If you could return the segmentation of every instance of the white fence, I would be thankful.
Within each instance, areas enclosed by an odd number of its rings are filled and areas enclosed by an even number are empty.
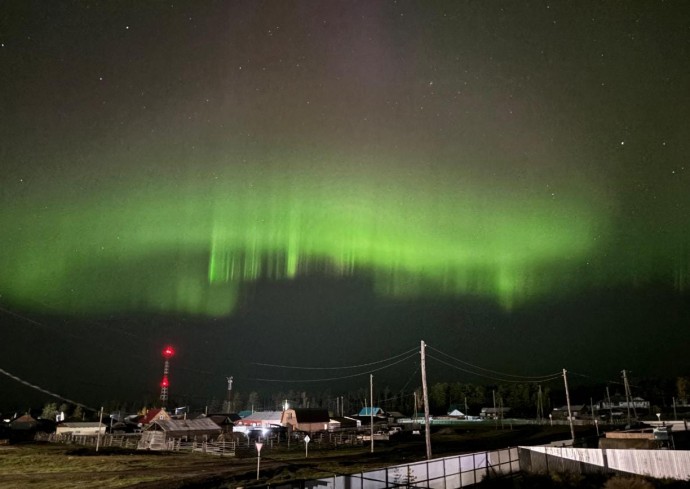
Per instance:
[[[582,473],[598,473],[615,471],[648,476],[656,478],[669,478],[679,480],[690,480],[690,451],[672,450],[637,450],[615,449],[586,449],[582,448],[537,446],[538,447],[519,447],[521,464],[524,470],[531,472],[553,472],[558,471]]]
[[[510,475],[520,471],[517,447],[507,449],[454,456],[389,467],[377,470],[348,475],[339,475],[307,481],[294,481],[270,487],[277,489],[300,489],[310,487],[317,487],[331,489],[378,489],[402,487],[415,488],[450,489],[468,487],[480,482],[486,475]]]

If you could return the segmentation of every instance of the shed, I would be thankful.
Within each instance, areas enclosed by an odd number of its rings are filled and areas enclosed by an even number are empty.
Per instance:
[[[163,450],[167,448],[167,442],[173,439],[179,439],[203,441],[210,439],[214,439],[221,434],[221,428],[208,418],[193,419],[195,420],[183,419],[154,420],[146,429],[142,435],[138,445],[138,449]]]

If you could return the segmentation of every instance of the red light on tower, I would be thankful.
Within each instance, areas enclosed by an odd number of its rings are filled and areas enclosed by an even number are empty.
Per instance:
[[[162,355],[164,359],[164,365],[163,378],[161,382],[161,390],[160,399],[164,405],[168,399],[168,394],[169,382],[168,378],[169,368],[169,363],[170,359],[174,356],[175,352],[174,347],[168,345],[163,348]]]

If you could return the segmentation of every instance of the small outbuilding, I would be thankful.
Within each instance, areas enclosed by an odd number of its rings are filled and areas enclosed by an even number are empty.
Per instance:
[[[193,420],[185,419],[154,420],[146,429],[143,433],[138,445],[138,449],[161,450],[167,449],[168,443],[174,439],[205,441],[217,438],[221,433],[221,428],[209,418],[199,418]]]

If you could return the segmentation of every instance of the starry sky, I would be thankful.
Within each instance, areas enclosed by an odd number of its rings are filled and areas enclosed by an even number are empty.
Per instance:
[[[683,2],[382,1],[24,2],[4,2],[0,19],[0,314],[4,368],[37,383],[89,398],[156,391],[164,341],[174,341],[179,353],[178,388],[191,396],[223,395],[224,375],[235,371],[247,391],[261,384],[253,362],[270,357],[276,364],[342,365],[383,358],[416,346],[422,338],[464,359],[518,373],[551,372],[567,365],[608,377],[627,367],[642,375],[688,373],[690,270],[690,122],[690,18]],[[407,381],[408,371],[388,373],[390,384]],[[460,376],[438,365],[437,376]]]

